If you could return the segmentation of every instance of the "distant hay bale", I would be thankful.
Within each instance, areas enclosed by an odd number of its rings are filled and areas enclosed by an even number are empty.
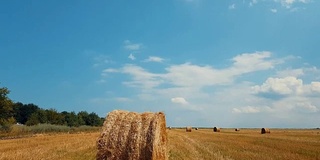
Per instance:
[[[270,133],[270,129],[268,128],[262,128],[261,130],[261,134]]]
[[[235,131],[240,131],[240,129],[238,128],[236,128]]]
[[[200,129],[196,127],[195,130],[196,130]]]
[[[217,127],[214,127],[213,130],[215,132],[220,132],[221,129]]]
[[[96,157],[97,160],[155,160],[168,160],[167,151],[167,137],[165,115],[161,112],[155,113],[147,112],[139,114],[140,113],[117,110],[114,110],[108,114],[104,122],[100,136],[97,141],[97,147],[98,151]]]
[[[191,126],[187,126],[186,128],[186,132],[191,132],[192,131],[192,127]]]

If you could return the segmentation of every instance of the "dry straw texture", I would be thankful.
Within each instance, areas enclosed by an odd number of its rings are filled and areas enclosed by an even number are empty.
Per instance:
[[[217,127],[214,127],[213,130],[215,132],[220,132],[221,129]]]
[[[262,128],[261,130],[261,134],[270,133],[270,129],[268,128]]]
[[[191,126],[187,126],[186,128],[186,132],[191,132],[192,131],[192,127]]]
[[[168,160],[167,151],[167,141],[166,124],[165,117],[164,113],[160,112],[156,113],[152,113],[148,112],[139,114],[140,113],[126,111],[114,110],[108,114],[103,125],[101,134],[97,141],[97,145],[98,151],[96,157],[97,160],[106,160],[104,159],[113,160]]]

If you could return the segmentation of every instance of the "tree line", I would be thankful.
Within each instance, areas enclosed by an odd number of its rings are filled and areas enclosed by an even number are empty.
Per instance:
[[[14,124],[33,125],[41,124],[43,123],[57,125],[66,125],[72,127],[77,127],[82,125],[95,126],[102,126],[104,119],[100,117],[94,112],[90,113],[85,111],[81,111],[77,113],[73,111],[71,112],[64,111],[60,112],[54,109],[45,109],[41,108],[34,104],[24,104],[20,102],[13,102],[7,95],[11,92],[5,87],[0,88],[0,126],[5,126]]]

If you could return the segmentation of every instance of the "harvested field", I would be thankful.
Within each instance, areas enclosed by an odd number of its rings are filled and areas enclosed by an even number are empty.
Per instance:
[[[185,128],[179,129],[172,128],[171,130],[167,130],[168,136],[168,152],[170,160],[192,160],[196,159],[201,160],[213,160],[217,159],[222,160],[226,159],[247,160],[253,160],[257,159],[262,160],[278,159],[281,160],[315,160],[320,159],[320,130],[303,129],[272,129],[272,134],[261,134],[261,129],[245,129],[241,128],[241,132],[235,132],[234,129],[224,129],[217,133],[212,132],[212,129],[204,129],[202,128],[195,132],[186,133]],[[96,141],[100,134],[99,132],[94,133],[70,134],[47,134],[24,138],[3,140],[0,140],[0,160],[28,159],[69,160],[73,159],[76,160],[80,159],[86,160],[95,159],[97,151],[96,146]]]

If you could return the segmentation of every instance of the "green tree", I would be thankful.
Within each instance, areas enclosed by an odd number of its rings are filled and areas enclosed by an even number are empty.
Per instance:
[[[79,125],[79,121],[78,117],[75,112],[71,112],[71,113],[65,111],[60,113],[64,115],[64,119],[66,124],[67,125],[71,127],[78,127]]]
[[[50,109],[46,110],[46,112],[48,123],[53,124],[59,125],[63,125],[64,123],[64,119],[63,115],[59,113],[54,109]]]
[[[13,107],[13,103],[7,96],[10,92],[7,88],[3,87],[4,88],[0,88],[0,125],[5,125],[9,124],[14,123],[14,120],[12,119],[14,115],[13,116],[14,112]]]
[[[79,125],[87,125],[88,117],[89,113],[88,115],[88,112],[84,111],[80,111],[77,115],[78,117],[78,121]]]
[[[42,109],[38,109],[36,112],[32,113],[28,119],[25,124],[29,126],[32,125],[36,125],[42,123],[49,123],[47,116],[47,115],[46,111]]]
[[[25,124],[33,113],[37,112],[40,108],[37,105],[33,104],[23,104],[19,102],[18,102],[13,105],[14,106],[15,118],[17,121],[18,122],[22,124]]]
[[[89,114],[88,117],[87,125],[94,126],[102,126],[103,122],[101,119],[96,113],[93,112]]]
[[[40,122],[38,112],[36,112],[32,114],[31,115],[28,120],[25,124],[29,126],[34,125],[40,124]]]

